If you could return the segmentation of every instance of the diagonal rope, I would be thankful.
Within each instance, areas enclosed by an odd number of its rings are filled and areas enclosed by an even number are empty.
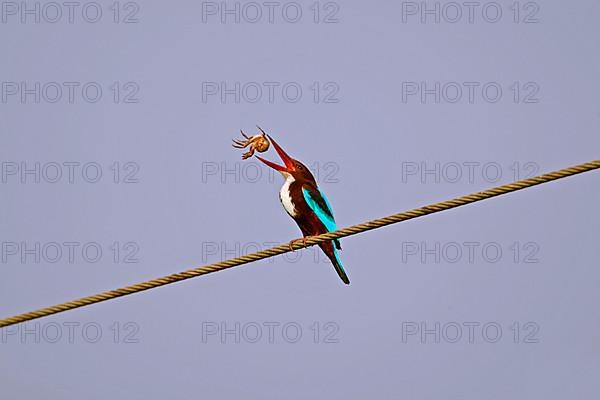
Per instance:
[[[418,208],[324,234],[307,238],[305,243],[295,242],[291,247],[287,244],[276,246],[268,249],[205,266],[192,269],[109,291],[29,312],[0,320],[0,328],[81,307],[150,289],[252,262],[278,255],[317,244],[325,241],[357,234],[396,223],[450,209],[555,180],[600,168],[600,159],[590,162],[493,188],[434,204]]]

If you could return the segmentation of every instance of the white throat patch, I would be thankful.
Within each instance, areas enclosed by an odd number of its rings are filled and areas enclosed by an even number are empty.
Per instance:
[[[294,177],[290,174],[286,174],[286,180],[284,184],[281,188],[279,194],[280,200],[287,213],[292,217],[296,216],[297,212],[295,208],[294,204],[289,193],[290,184],[294,182]]]

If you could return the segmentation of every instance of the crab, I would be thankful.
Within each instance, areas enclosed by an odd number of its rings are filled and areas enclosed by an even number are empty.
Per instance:
[[[239,140],[233,139],[234,144],[232,146],[236,148],[243,149],[250,146],[249,150],[241,155],[243,160],[253,156],[255,151],[262,152],[260,153],[267,151],[270,145],[270,144],[265,132],[259,127],[258,128],[262,133],[249,137],[241,129],[240,131],[242,135],[246,140]]]

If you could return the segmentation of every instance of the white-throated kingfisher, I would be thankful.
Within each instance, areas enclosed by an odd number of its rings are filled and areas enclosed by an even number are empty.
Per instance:
[[[271,137],[267,135],[284,164],[284,167],[256,155],[259,160],[282,174],[285,180],[279,194],[280,200],[287,213],[292,217],[302,231],[304,238],[337,230],[331,206],[325,196],[320,190],[313,175],[305,165],[289,156]],[[337,251],[342,249],[338,239],[331,241],[322,242],[318,245],[330,260],[339,276],[345,284],[350,284]]]

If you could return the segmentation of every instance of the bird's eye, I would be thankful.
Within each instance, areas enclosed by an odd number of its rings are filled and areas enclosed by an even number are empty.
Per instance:
[[[303,169],[304,171],[304,167],[302,165],[298,165],[297,168],[297,169],[302,171]]]

